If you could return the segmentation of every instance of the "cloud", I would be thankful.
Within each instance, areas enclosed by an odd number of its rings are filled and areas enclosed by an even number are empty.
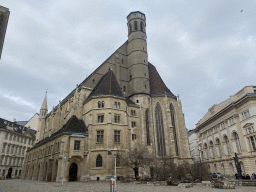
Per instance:
[[[0,112],[2,118],[10,118],[14,116],[19,120],[28,120],[34,113],[38,112],[43,100],[45,92],[48,88],[48,103],[50,109],[68,94],[104,61],[121,45],[127,40],[127,29],[126,16],[132,11],[140,11],[145,13],[147,18],[147,40],[149,61],[153,63],[166,84],[174,94],[180,94],[187,127],[193,129],[198,120],[202,118],[212,105],[221,102],[247,85],[255,85],[255,68],[256,28],[254,24],[256,20],[255,13],[256,4],[254,0],[242,1],[237,0],[193,1],[128,1],[96,1],[88,0],[84,1],[78,0],[70,1],[66,0],[48,1],[20,1],[8,0],[4,6],[11,10],[2,57],[0,64],[0,88],[2,92],[0,107],[5,112]]]

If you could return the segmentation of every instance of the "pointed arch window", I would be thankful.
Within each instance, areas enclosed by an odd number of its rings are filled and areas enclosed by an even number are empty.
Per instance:
[[[140,22],[140,29],[143,33],[143,29],[144,27],[143,22]]]
[[[147,145],[150,145],[150,141],[149,126],[149,110],[147,109],[145,114],[146,126],[146,133]]]
[[[138,29],[138,25],[137,21],[134,21],[134,30],[137,31]]]
[[[102,167],[102,161],[103,163],[102,157],[103,156],[99,155],[98,156],[96,159],[96,167]]]
[[[157,137],[158,153],[159,156],[163,156],[166,155],[165,137],[164,130],[163,120],[162,111],[162,110],[160,105],[159,102],[156,106],[155,111],[155,117],[156,125]]]
[[[178,144],[177,139],[176,129],[175,122],[175,113],[173,105],[171,103],[170,108],[171,119],[173,130],[174,141],[175,143],[175,148],[176,156],[179,156]]]

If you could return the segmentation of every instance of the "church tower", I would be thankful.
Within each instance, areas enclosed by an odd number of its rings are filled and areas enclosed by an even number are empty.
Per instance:
[[[147,47],[146,24],[146,19],[145,14],[138,11],[134,12],[132,12],[127,16],[128,36],[127,52],[128,56],[129,79],[130,89],[130,95],[139,94],[149,94],[150,92],[149,82],[148,59]]]
[[[46,126],[46,116],[48,112],[47,103],[47,93],[46,91],[45,97],[43,101],[42,106],[41,106],[39,115],[38,128],[37,138],[35,138],[39,140],[37,141],[44,139],[44,130]]]

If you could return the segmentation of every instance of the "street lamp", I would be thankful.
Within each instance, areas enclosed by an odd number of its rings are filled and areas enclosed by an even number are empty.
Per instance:
[[[115,179],[114,192],[116,192],[116,157],[117,153],[116,155],[117,151],[117,148],[114,148],[115,153],[114,151],[115,159],[115,176],[114,177]]]
[[[64,173],[65,167],[66,157],[64,155],[63,159],[63,163],[62,172],[62,184],[63,186],[64,177]]]

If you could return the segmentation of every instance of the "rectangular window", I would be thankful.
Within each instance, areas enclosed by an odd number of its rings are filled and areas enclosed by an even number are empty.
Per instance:
[[[116,143],[120,143],[120,131],[114,131],[114,142]]]
[[[104,121],[104,115],[98,115],[98,123],[103,123]]]
[[[242,120],[244,120],[250,117],[249,110],[245,110],[247,111],[242,112]]]
[[[4,153],[5,151],[6,143],[3,144],[2,152]]]
[[[16,136],[14,136],[13,140],[16,141]]]
[[[11,149],[11,153],[9,154],[13,154],[14,150],[14,146],[12,146]]]
[[[74,150],[80,150],[80,141],[75,141],[74,144]]]
[[[104,131],[97,131],[97,143],[103,143],[103,139]]]
[[[120,123],[120,116],[114,116],[115,123]]]
[[[9,140],[12,140],[12,136],[11,134]]]
[[[8,133],[5,134],[5,139],[8,139]]]
[[[9,153],[10,145],[8,145],[7,148],[7,153],[6,151],[7,155]]]
[[[136,127],[136,122],[132,122],[132,127]]]
[[[132,134],[132,140],[136,140],[136,134]]]

